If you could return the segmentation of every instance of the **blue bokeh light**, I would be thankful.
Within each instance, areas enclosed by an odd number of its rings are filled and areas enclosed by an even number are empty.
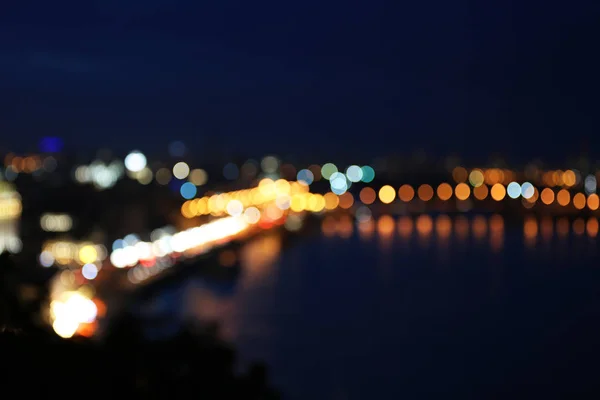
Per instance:
[[[63,148],[63,142],[61,138],[55,137],[46,137],[41,140],[39,145],[41,152],[46,153],[56,153],[60,152]]]
[[[311,185],[313,183],[314,179],[314,175],[310,170],[306,169],[303,169],[298,172],[297,176],[297,180],[306,183],[307,185]]]
[[[373,168],[369,166],[363,166],[362,168],[361,166],[362,172],[362,182],[367,183],[369,183],[373,181],[375,177],[375,172]]]
[[[182,185],[180,189],[180,193],[183,198],[188,200],[193,198],[195,197],[197,193],[197,189],[195,185],[190,182],[187,182]]]

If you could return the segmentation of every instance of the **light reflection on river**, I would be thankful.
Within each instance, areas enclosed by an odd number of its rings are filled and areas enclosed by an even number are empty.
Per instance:
[[[19,219],[0,219],[0,255],[4,252],[8,252],[12,254],[16,254],[20,252],[22,248],[22,242],[19,236],[19,229],[18,227],[19,223]]]
[[[596,266],[598,219],[527,219],[523,222],[507,222],[500,215],[451,217],[446,215],[387,216],[357,224],[347,216],[327,216],[322,220],[321,235],[303,238],[282,253],[280,238],[275,234],[254,240],[243,251],[241,276],[231,292],[219,293],[200,277],[188,282],[183,289],[183,304],[171,304],[183,309],[186,316],[201,320],[219,320],[224,337],[237,347],[243,364],[253,360],[264,360],[270,367],[271,378],[289,399],[322,399],[401,398],[425,390],[439,393],[469,385],[468,381],[503,379],[499,371],[509,365],[518,371],[517,355],[543,342],[545,334],[567,317],[559,304],[564,295],[572,299],[592,289],[589,276],[580,283],[580,272],[600,279]],[[426,384],[432,373],[436,378],[436,385]],[[548,320],[549,309],[559,314]],[[482,368],[479,357],[488,361]]]

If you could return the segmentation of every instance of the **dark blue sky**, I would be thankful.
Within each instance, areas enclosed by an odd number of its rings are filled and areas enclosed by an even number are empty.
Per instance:
[[[432,0],[423,2],[314,0],[299,2],[265,1],[124,0],[60,1],[24,0],[3,6],[0,18],[0,145],[26,149],[44,135],[62,136],[71,147],[111,146],[125,151],[135,146],[144,150],[164,149],[171,140],[182,139],[192,147],[232,152],[370,155],[423,148],[441,154],[450,151],[466,154],[495,152],[556,158],[581,150],[583,145],[600,146],[597,94],[600,88],[598,49],[600,2]]]

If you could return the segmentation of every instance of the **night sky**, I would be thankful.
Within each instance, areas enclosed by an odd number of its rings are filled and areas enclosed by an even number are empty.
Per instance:
[[[521,157],[561,158],[584,150],[596,157],[600,140],[598,119],[600,2],[434,0],[418,2],[388,1],[263,1],[129,0],[67,1],[26,0],[3,3],[0,18],[0,146],[33,151],[37,140],[46,135],[61,136],[71,148],[111,147],[124,151],[134,148],[150,151],[165,149],[170,141],[181,139],[193,149],[216,152],[306,154],[357,157],[399,153],[419,148],[438,154],[457,152],[469,157],[498,153]]]

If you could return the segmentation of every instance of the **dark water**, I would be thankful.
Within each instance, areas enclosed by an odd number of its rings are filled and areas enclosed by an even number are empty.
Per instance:
[[[599,373],[600,351],[596,338],[600,338],[600,270],[596,238],[598,221],[534,220],[507,223],[498,216],[451,219],[445,216],[395,219],[386,216],[376,221],[358,226],[346,219],[324,220],[322,234],[306,238],[281,253],[278,236],[265,237],[249,245],[242,260],[244,272],[234,287],[218,286],[198,278],[175,290],[166,291],[153,305],[153,312],[164,308],[174,320],[215,318],[222,323],[224,336],[237,346],[243,362],[263,359],[270,367],[271,380],[290,399],[503,398],[527,391],[530,398],[559,396],[561,392],[585,391]]]

